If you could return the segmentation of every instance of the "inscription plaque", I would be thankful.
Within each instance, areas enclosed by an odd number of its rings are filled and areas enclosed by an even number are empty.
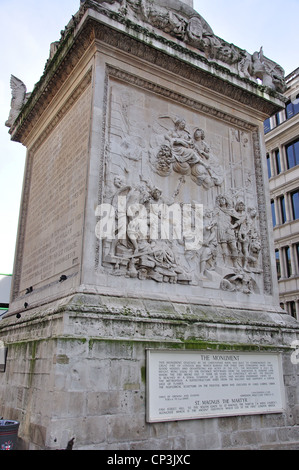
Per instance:
[[[147,350],[147,422],[155,422],[253,414],[278,413],[284,411],[284,396],[282,379],[281,358],[279,354],[273,353],[263,353],[187,351]]]

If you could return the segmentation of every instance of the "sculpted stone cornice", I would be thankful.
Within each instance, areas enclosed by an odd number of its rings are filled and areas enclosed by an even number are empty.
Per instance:
[[[24,137],[39,119],[42,113],[52,100],[84,54],[95,42],[95,40],[103,42],[109,46],[125,52],[171,72],[239,102],[256,110],[266,115],[272,115],[281,108],[281,101],[277,93],[273,91],[271,96],[266,93],[265,88],[245,78],[235,76],[225,67],[213,62],[213,67],[209,70],[210,61],[194,50],[162,36],[154,37],[166,50],[159,49],[150,44],[154,34],[144,30],[141,26],[134,25],[135,30],[138,27],[142,35],[146,34],[151,36],[148,43],[127,33],[134,24],[128,20],[125,31],[118,30],[106,24],[91,16],[88,9],[77,29],[71,28],[62,40],[54,57],[47,63],[44,74],[33,91],[30,98],[23,108],[10,130],[13,141],[24,142]],[[175,57],[178,52],[183,56],[184,60]],[[111,16],[119,17],[118,13],[110,12]]]
[[[218,64],[227,68],[240,78],[246,78],[250,81],[257,83],[257,79],[268,89],[274,92],[283,93],[286,87],[284,70],[276,63],[264,56],[263,49],[251,55],[246,51],[217,37],[209,25],[199,13],[190,6],[179,0],[130,0],[83,0],[80,10],[89,8],[101,15],[115,21],[120,25],[124,25],[127,30],[134,31],[133,36],[141,34],[143,39],[147,37],[153,40],[157,38],[167,46],[172,43],[170,47],[176,47],[179,52],[187,48],[207,59],[210,64]]]
[[[196,59],[203,64],[208,62],[205,58],[191,50],[186,48],[182,51],[188,55],[190,59],[190,63],[180,60],[173,55],[170,61],[169,54],[161,51],[141,41],[128,36],[124,37],[122,33],[115,31],[111,35],[111,29],[105,25],[94,23],[94,29],[95,37],[109,45],[147,61],[186,79],[193,81],[198,84],[253,108],[267,115],[271,115],[281,108],[277,103],[270,101],[262,96],[265,87],[259,87],[256,83],[250,82],[253,91],[246,90],[246,84],[249,84],[249,80],[235,76],[225,68],[217,64],[213,64],[214,72],[212,73],[191,63],[191,59]],[[232,83],[237,77],[240,81],[239,85]],[[174,44],[174,51],[181,47],[177,44]],[[243,83],[244,87],[240,87]]]

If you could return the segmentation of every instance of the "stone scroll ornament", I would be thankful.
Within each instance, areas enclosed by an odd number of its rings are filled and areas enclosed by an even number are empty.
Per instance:
[[[264,56],[262,48],[252,55],[216,36],[211,28],[201,15],[192,8],[179,0],[87,0],[81,2],[81,10],[88,9],[88,5],[97,6],[105,14],[109,15],[109,12],[117,13],[120,19],[127,19],[139,24],[144,23],[146,30],[151,25],[156,30],[160,30],[193,47],[199,51],[209,60],[219,62],[228,65],[230,70],[242,77],[253,80],[279,93],[283,93],[286,89],[284,69],[276,63]]]

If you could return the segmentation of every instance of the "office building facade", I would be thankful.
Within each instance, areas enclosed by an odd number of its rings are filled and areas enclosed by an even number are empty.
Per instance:
[[[275,254],[281,306],[295,318],[299,319],[299,67],[286,77],[287,88],[285,95],[287,100],[285,109],[264,122],[269,180],[274,236]]]

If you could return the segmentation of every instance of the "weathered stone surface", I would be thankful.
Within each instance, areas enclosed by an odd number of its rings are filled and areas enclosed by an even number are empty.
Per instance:
[[[131,317],[116,309],[112,313],[102,307],[96,312],[94,307],[87,311],[92,299],[80,297],[85,306],[85,312],[78,312],[78,299],[74,298],[63,307],[58,303],[47,312],[36,309],[15,324],[15,318],[11,317],[1,322],[1,337],[8,339],[7,331],[14,332],[10,336],[7,375],[1,377],[0,394],[6,398],[0,409],[1,414],[14,412],[14,417],[21,421],[20,435],[31,449],[64,447],[71,438],[75,436],[77,448],[112,449],[176,449],[250,449],[296,447],[296,411],[298,407],[298,375],[297,366],[292,364],[290,342],[298,335],[298,324],[290,319],[289,324],[283,324],[270,320],[278,314],[269,314],[267,322],[247,321],[247,325],[237,322],[233,325],[226,324],[223,318],[214,319],[214,323],[205,322],[201,314],[187,317],[182,323],[181,315],[164,314],[162,324],[161,318],[148,312],[141,317]],[[189,349],[203,351],[207,348],[219,351],[231,350],[240,351],[277,351],[282,353],[285,388],[288,399],[285,413],[259,416],[250,416],[150,424],[145,422],[146,390],[145,373],[146,369],[145,352],[146,348]],[[151,323],[152,336],[140,334],[139,322]],[[33,335],[31,327],[43,317],[44,328]],[[105,323],[112,315],[114,328],[107,331]],[[28,417],[34,422],[40,416],[38,427],[33,428]],[[87,328],[91,318],[98,328]],[[126,325],[135,325],[128,335]],[[268,342],[263,339],[272,332]],[[194,325],[199,325],[200,329],[194,330]],[[217,335],[211,335],[211,331],[217,331]]]

